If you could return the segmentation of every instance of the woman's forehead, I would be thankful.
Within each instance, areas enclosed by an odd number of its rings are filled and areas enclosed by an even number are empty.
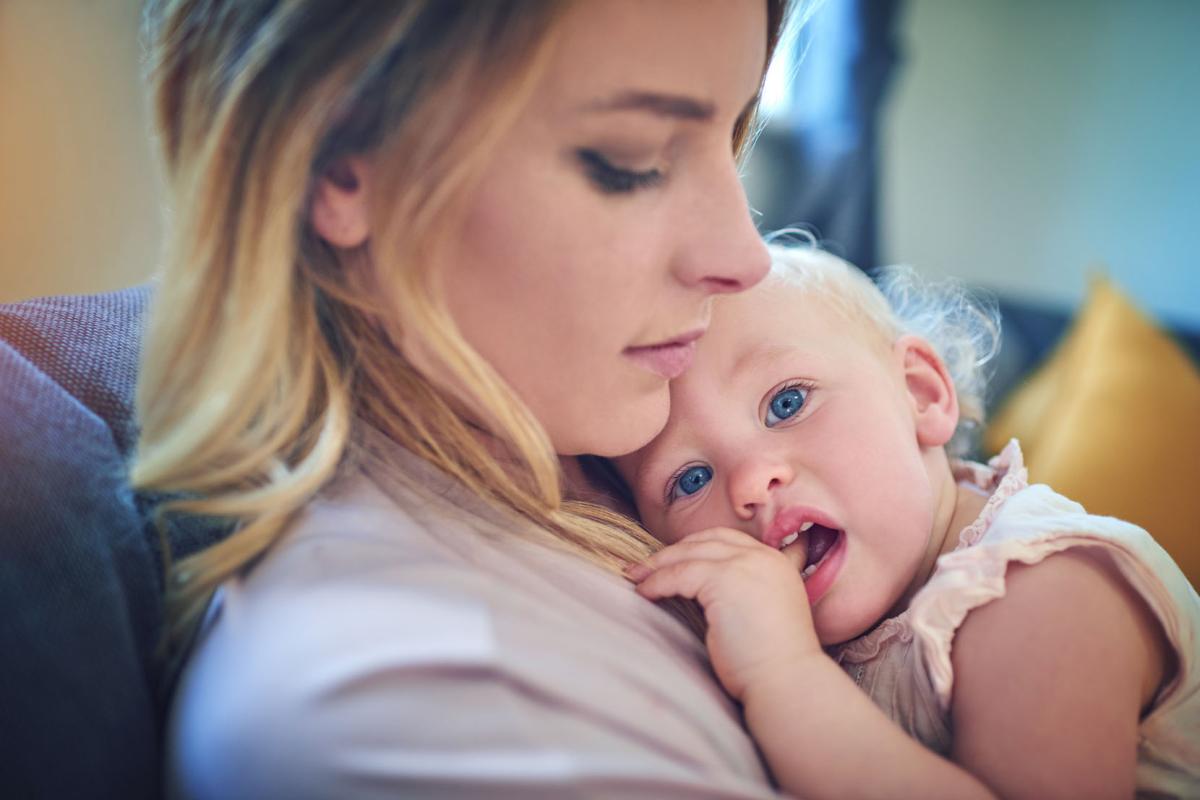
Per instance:
[[[555,103],[557,113],[592,113],[618,104],[621,99],[641,94],[688,100],[686,105],[657,104],[640,106],[648,112],[706,110],[719,116],[737,116],[756,93],[765,67],[766,33],[765,2],[696,3],[691,0],[609,0],[573,4],[563,17],[556,33],[557,42],[547,75],[545,100]]]

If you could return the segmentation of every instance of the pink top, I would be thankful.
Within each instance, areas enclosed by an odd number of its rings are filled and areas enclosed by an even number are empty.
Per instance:
[[[1138,794],[1161,794],[1200,797],[1200,598],[1181,571],[1145,530],[1118,519],[1087,514],[1083,507],[1042,485],[1029,485],[1019,446],[1014,439],[988,466],[965,462],[954,465],[956,479],[991,493],[980,516],[962,531],[957,549],[940,557],[931,579],[914,597],[908,609],[858,639],[832,649],[831,654],[889,716],[928,747],[942,754],[949,752],[952,738],[949,713],[954,682],[951,652],[955,632],[971,611],[1004,594],[1007,563],[1035,564],[1053,553],[1080,546],[1100,548],[1157,617],[1180,664],[1175,678],[1161,690],[1140,725],[1137,782]]]
[[[628,582],[570,553],[548,547],[519,534],[528,523],[500,514],[445,475],[377,435],[369,436],[381,450],[395,449],[406,470],[394,480],[366,469],[354,471],[310,504],[254,568],[224,583],[174,698],[167,735],[167,795],[183,799],[281,798],[601,798],[764,800],[775,795],[754,745],[742,727],[738,709],[718,687],[702,643],[670,614],[638,596]]]

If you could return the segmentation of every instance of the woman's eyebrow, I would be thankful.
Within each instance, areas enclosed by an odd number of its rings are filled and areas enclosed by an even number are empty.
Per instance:
[[[659,116],[695,121],[710,121],[715,114],[715,104],[691,97],[644,91],[628,90],[605,99],[595,101],[584,107],[585,111],[596,112],[641,111]]]

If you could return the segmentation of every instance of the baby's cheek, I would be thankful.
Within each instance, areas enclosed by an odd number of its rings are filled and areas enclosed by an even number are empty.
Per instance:
[[[684,538],[689,531],[684,530],[680,530],[677,526],[663,525],[651,531],[658,539],[666,544],[672,544],[677,542]]]
[[[673,543],[672,533],[662,514],[645,502],[644,498],[635,495],[635,501],[638,520],[645,529],[657,539],[665,544]]]

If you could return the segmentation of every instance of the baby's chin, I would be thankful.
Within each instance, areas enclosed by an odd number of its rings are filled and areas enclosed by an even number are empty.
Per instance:
[[[852,627],[848,629],[844,626],[825,626],[817,622],[814,626],[820,645],[825,648],[836,647],[858,638],[869,631],[869,628],[863,629]]]
[[[879,624],[886,617],[886,611],[877,614],[861,609],[854,610],[830,608],[826,601],[836,599],[828,595],[813,612],[815,633],[822,647],[832,647],[846,643],[867,634]]]

